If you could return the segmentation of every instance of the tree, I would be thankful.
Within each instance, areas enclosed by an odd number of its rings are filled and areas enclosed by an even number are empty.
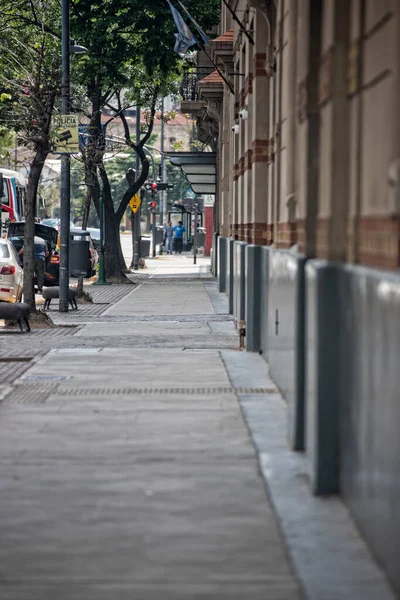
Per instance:
[[[89,4],[84,0],[72,0],[72,26],[75,37],[90,50],[80,64],[79,80],[87,86],[87,93],[91,101],[85,162],[87,190],[87,213],[91,201],[98,207],[99,192],[98,175],[101,179],[104,195],[106,223],[106,268],[108,277],[123,281],[125,268],[119,240],[119,225],[130,199],[140,188],[148,177],[149,165],[143,146],[151,133],[158,98],[170,93],[179,80],[181,68],[180,57],[173,51],[175,26],[167,6],[156,0],[147,0],[145,8],[140,0],[115,0],[111,3],[95,1]],[[106,147],[107,128],[110,122],[121,118],[126,144],[136,152],[140,159],[141,169],[135,180],[128,175],[126,189],[119,202],[119,206],[115,210],[104,158]],[[149,108],[148,126],[139,142],[133,141],[124,110],[136,104]],[[201,25],[207,28],[216,23],[219,0],[205,0],[201,3],[191,0],[186,3]],[[103,110],[105,106],[111,107],[112,115],[108,121],[102,123]]]
[[[7,97],[0,105],[0,124],[13,130],[18,136],[19,144],[28,147],[32,152],[29,174],[25,210],[24,269],[24,299],[33,312],[35,308],[34,283],[34,223],[38,185],[45,160],[51,149],[51,120],[60,91],[59,83],[61,79],[60,66],[60,42],[61,18],[58,1],[54,0],[41,0],[41,2],[26,2],[22,0],[0,0],[0,9],[2,16],[2,33],[0,43],[0,86]]]

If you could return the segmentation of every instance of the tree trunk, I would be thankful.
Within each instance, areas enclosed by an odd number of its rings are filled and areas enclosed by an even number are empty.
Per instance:
[[[95,206],[98,206],[98,193],[99,189],[96,168],[93,163],[92,157],[85,156],[87,157],[84,163],[85,173],[85,179],[87,187],[82,222],[82,230],[87,229],[92,197]],[[83,297],[83,288],[84,278],[79,276],[77,287],[78,297]]]
[[[41,174],[46,156],[47,154],[37,151],[30,165],[30,171],[28,181],[25,208],[24,247],[23,261],[24,265],[24,302],[29,305],[31,313],[36,311],[34,287],[34,239],[35,225],[36,205],[37,191]]]
[[[120,222],[116,218],[111,194],[111,190],[107,174],[103,164],[100,164],[100,175],[102,179],[103,187],[104,214],[105,218],[105,268],[107,278],[116,281],[128,281],[125,274],[127,270],[121,246],[119,226]]]

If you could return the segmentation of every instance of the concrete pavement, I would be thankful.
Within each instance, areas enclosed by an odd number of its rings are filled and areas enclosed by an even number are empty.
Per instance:
[[[356,533],[348,518],[335,519],[338,508],[330,505],[331,523],[324,524],[320,507],[307,508],[304,478],[299,484],[299,469],[285,467],[285,406],[262,358],[238,351],[239,340],[227,310],[226,297],[219,295],[205,258],[194,268],[190,257],[176,256],[149,261],[149,277],[99,314],[81,311],[57,318],[71,326],[67,334],[15,336],[9,342],[10,353],[29,352],[35,357],[35,344],[41,339],[40,352],[19,379],[1,386],[0,414],[0,599],[5,600],[252,600],[279,600],[356,598],[385,600],[392,597],[382,576],[357,535],[350,552],[332,553],[327,542],[334,533],[345,545]],[[335,577],[349,558],[354,580],[340,585]],[[301,502],[302,515],[309,512],[302,530],[296,502]],[[273,468],[282,463],[287,479]]]

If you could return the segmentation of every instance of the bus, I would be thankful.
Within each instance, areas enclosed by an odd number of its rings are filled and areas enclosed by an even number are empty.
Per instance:
[[[7,221],[21,221],[25,215],[25,205],[27,178],[19,172],[8,169],[0,168],[0,191],[1,213],[1,226],[3,230]]]

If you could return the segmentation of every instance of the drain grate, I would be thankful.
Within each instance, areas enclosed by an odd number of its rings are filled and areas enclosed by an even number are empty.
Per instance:
[[[51,354],[94,354],[98,353],[102,351],[102,348],[86,347],[73,347],[69,348],[65,348],[55,349],[50,351]]]
[[[14,356],[11,356],[7,357],[0,357],[0,363],[22,363],[29,362],[33,360],[33,357],[28,356],[26,357]]]
[[[44,404],[50,395],[56,392],[59,384],[49,383],[31,383],[33,384],[25,385],[19,384],[11,389],[0,402],[0,405],[29,404]]]
[[[207,387],[175,388],[155,388],[147,387],[141,388],[137,387],[121,388],[62,388],[58,390],[58,396],[78,396],[101,395],[110,396],[133,395],[204,395],[233,394],[249,395],[272,394],[277,393],[277,389],[260,387],[255,388],[247,387],[242,387],[236,388],[235,387]]]
[[[31,375],[27,375],[22,378],[22,381],[62,381],[70,379],[70,377],[68,376],[54,375],[39,375],[33,374]]]

